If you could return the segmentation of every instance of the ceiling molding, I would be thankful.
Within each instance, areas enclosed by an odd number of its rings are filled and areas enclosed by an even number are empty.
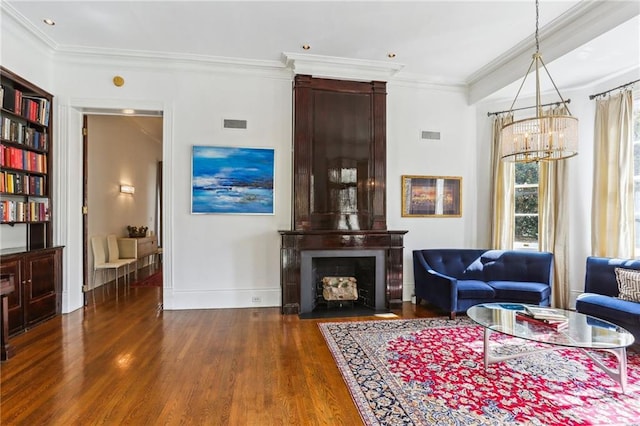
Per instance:
[[[270,76],[276,78],[290,78],[290,74],[280,61],[253,60],[207,56],[208,55],[186,54],[126,50],[102,48],[70,47],[63,47],[56,51],[56,59],[65,62],[85,64],[100,64],[109,65],[118,64],[129,67],[150,68],[158,68],[160,61],[163,68],[198,71],[198,70],[253,74]]]
[[[546,63],[550,63],[554,60],[640,14],[640,2],[634,1],[609,1],[585,0],[539,30],[540,50]],[[467,82],[469,86],[468,101],[473,104],[479,101],[522,77],[530,64],[535,48],[535,41],[533,34],[528,40],[523,40],[507,52],[489,63],[471,75]]]
[[[319,55],[283,52],[282,56],[286,67],[291,69],[296,74],[304,74],[316,77],[345,79],[359,81],[388,81],[399,71],[404,67],[404,64],[393,62],[354,59]]]
[[[73,46],[60,46],[13,7],[5,2],[0,1],[0,10],[2,14],[2,25],[6,27],[9,22],[16,24],[21,32],[25,32],[35,40],[45,46],[51,53],[54,59],[73,63],[102,64],[107,64],[111,65],[115,63],[141,67],[157,67],[159,61],[163,62],[163,67],[169,68],[192,69],[217,69],[215,71],[254,74],[267,75],[278,78],[290,78],[290,74],[280,61],[270,61],[230,58],[191,54],[127,50],[104,48]]]
[[[0,1],[0,11],[3,16],[2,19],[2,25],[6,25],[5,19],[8,17],[17,24],[42,43],[52,50],[56,50],[58,48],[58,44],[40,29],[32,23],[12,6],[5,1]]]

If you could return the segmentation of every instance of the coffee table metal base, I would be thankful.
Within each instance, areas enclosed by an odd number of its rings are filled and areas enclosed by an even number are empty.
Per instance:
[[[613,369],[608,367],[599,359],[595,357],[585,349],[581,348],[575,348],[580,350],[586,355],[604,372],[613,380],[620,385],[623,393],[626,393],[627,379],[627,362],[626,347],[611,349],[594,349],[608,352],[614,355],[617,360],[617,368]],[[546,352],[566,348],[566,346],[551,346],[509,355],[499,356],[492,355],[489,346],[490,337],[493,330],[485,326],[484,331],[484,366],[486,371],[489,365],[525,356],[534,353]]]

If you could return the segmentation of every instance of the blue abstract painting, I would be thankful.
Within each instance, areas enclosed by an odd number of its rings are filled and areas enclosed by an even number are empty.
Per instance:
[[[203,213],[274,214],[274,149],[207,146],[193,146],[192,159],[192,213]]]

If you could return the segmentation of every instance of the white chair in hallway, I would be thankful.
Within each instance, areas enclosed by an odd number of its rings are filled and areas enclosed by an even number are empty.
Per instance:
[[[120,272],[120,268],[126,268],[128,271],[128,267],[131,263],[128,259],[124,259],[117,261],[110,261],[107,256],[107,239],[103,236],[91,236],[91,245],[93,257],[93,285],[92,285],[94,304],[95,302],[96,275],[98,270],[105,271],[111,269],[115,271],[116,297],[118,294],[118,281]],[[103,278],[105,275],[103,271]]]
[[[111,263],[124,263],[126,267],[126,283],[129,283],[130,275],[130,265],[135,264],[136,272],[137,273],[138,266],[137,262],[138,262],[137,258],[133,257],[121,257],[118,243],[118,239],[115,234],[111,234],[107,236],[108,256],[108,261]]]

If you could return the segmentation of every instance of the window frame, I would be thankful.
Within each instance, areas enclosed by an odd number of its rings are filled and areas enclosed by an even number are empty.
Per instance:
[[[523,250],[529,250],[538,251],[540,246],[539,237],[539,172],[538,168],[538,178],[536,183],[528,183],[518,184],[516,181],[516,173],[514,173],[514,184],[513,207],[512,207],[514,216],[513,233],[511,237],[512,241],[512,245],[514,249]],[[517,217],[534,217],[538,218],[538,237],[535,242],[527,241],[516,241],[516,225],[515,221]],[[518,190],[523,188],[536,188],[538,193],[538,204],[537,213],[520,213],[516,212],[516,199]],[[516,163],[514,167],[518,167],[521,163]]]

